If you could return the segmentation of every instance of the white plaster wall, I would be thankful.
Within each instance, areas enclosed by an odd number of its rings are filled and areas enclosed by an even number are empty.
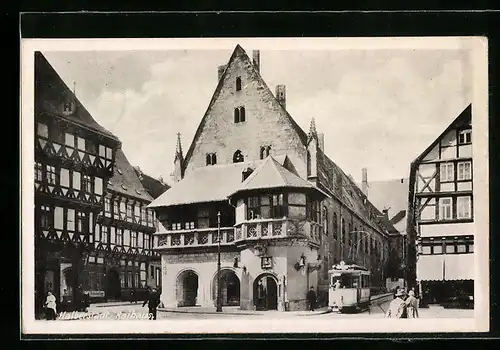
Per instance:
[[[196,304],[205,307],[214,307],[214,301],[212,298],[212,284],[217,272],[217,253],[202,253],[200,254],[170,255],[162,254],[162,269],[163,279],[161,300],[166,308],[177,307],[178,303],[176,295],[177,282],[177,278],[183,271],[190,270],[194,271],[198,276],[198,287],[197,300]],[[221,253],[221,269],[229,269],[233,270],[241,281],[241,268],[233,268],[234,261],[234,257],[238,256],[238,253]]]
[[[454,223],[446,224],[442,223],[440,224],[432,224],[420,225],[420,233],[421,237],[449,236],[462,235],[474,235],[474,223]]]

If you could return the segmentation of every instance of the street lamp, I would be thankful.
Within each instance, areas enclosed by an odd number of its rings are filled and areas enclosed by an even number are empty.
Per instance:
[[[402,261],[403,275],[403,286],[406,290],[409,286],[408,279],[407,267],[408,269],[408,248],[406,236],[406,232],[401,234],[402,238],[403,247],[402,251],[403,255],[402,257],[403,263]]]
[[[221,265],[220,243],[221,242],[220,231],[220,218],[221,214],[218,210],[217,217],[218,238],[218,252],[217,273],[217,299],[216,312],[222,312],[221,293],[220,275]]]

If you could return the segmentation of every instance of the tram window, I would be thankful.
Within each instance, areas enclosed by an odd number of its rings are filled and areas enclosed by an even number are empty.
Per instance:
[[[360,287],[359,282],[359,276],[352,276],[352,288],[356,288]]]

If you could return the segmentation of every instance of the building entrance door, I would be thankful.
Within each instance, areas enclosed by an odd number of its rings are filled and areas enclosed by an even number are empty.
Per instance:
[[[179,307],[185,306],[196,306],[197,302],[198,294],[198,275],[194,271],[190,270],[183,271],[179,276],[178,275],[176,288],[177,290],[177,302]]]
[[[278,306],[278,292],[277,283],[275,277],[269,274],[265,274],[256,279],[254,283],[254,303],[257,310],[277,310]]]

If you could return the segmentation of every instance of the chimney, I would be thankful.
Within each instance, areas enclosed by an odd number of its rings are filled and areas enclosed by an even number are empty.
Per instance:
[[[389,216],[388,211],[389,213],[389,208],[385,208],[384,210],[383,208],[383,213],[384,217],[388,222],[389,220]]]
[[[319,143],[318,145],[320,149],[320,150],[324,152],[324,133],[319,133],[317,134],[318,138],[318,143]]]
[[[226,65],[222,65],[218,67],[218,81],[220,80],[223,74],[226,67]]]
[[[368,185],[367,172],[367,168],[362,168],[362,192],[366,195],[364,196],[368,197]]]
[[[256,70],[260,73],[260,51],[258,50],[253,50],[252,55],[253,53],[253,64]]]
[[[286,89],[285,85],[277,85],[276,88],[276,98],[281,105],[286,109]]]

